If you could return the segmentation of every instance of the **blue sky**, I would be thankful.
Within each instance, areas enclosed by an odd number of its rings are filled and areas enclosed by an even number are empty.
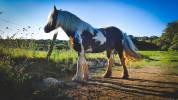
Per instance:
[[[154,35],[159,36],[161,35],[168,22],[172,22],[173,21],[178,20],[178,0],[55,0],[55,4],[57,8],[69,11],[75,14],[80,18],[87,22],[93,26],[98,28],[100,27],[115,26],[119,28],[124,32],[131,35],[138,36],[150,36]],[[22,38],[48,39],[52,38],[54,32],[47,34],[44,33],[42,28],[46,23],[47,18],[49,11],[53,8],[54,0],[0,0],[0,12],[3,12],[0,15],[0,30],[4,31],[3,36],[7,38],[7,35],[12,36],[13,32],[14,33],[18,31],[20,32],[15,37]],[[60,28],[58,38],[63,40],[68,39],[64,32]],[[28,28],[28,31],[23,31],[23,27],[27,28],[29,25],[32,28]],[[34,34],[28,34],[30,33],[36,33]]]

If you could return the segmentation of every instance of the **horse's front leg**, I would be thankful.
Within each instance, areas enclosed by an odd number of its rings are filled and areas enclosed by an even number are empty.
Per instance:
[[[75,43],[81,44],[80,45],[81,50],[78,54],[77,71],[75,76],[74,76],[72,80],[75,81],[81,81],[89,79],[88,78],[88,66],[85,58],[85,54],[84,47],[82,41],[82,39],[80,33],[82,32],[78,31],[74,33],[75,37],[74,35],[75,41]]]
[[[71,79],[74,81],[83,81],[88,79],[88,65],[86,61],[84,53],[79,53],[79,55],[77,65],[77,70],[76,75]]]

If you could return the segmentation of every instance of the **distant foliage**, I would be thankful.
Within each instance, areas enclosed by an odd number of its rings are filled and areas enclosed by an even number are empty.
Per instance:
[[[42,51],[48,51],[50,43],[53,41],[51,40],[41,40],[25,39],[0,39],[0,47],[11,48],[17,48],[30,49]],[[64,50],[70,49],[68,45],[68,41],[57,40],[56,39],[54,48],[58,50],[59,50],[66,49]]]
[[[139,50],[148,50],[146,51],[151,50],[151,51],[156,50],[161,50],[159,49],[161,48],[152,42],[158,38],[159,37],[155,36],[147,37],[148,36],[139,37],[135,37],[131,35],[130,36],[130,37],[136,46]]]
[[[165,50],[178,51],[178,21],[176,21],[174,22],[168,23],[168,24],[165,30],[164,31],[164,32],[161,37],[155,40],[154,43],[162,48],[161,49],[161,50]]]
[[[24,39],[0,39],[0,47],[7,48],[18,48],[31,50],[44,51],[48,51],[49,49],[50,43],[51,45],[52,40],[40,40]],[[159,46],[158,46],[154,43],[153,42],[154,40],[158,38],[159,37],[154,36],[148,37],[135,37],[131,35],[130,36],[130,37],[133,41],[136,46],[139,50],[160,50]],[[69,50],[70,48],[68,41],[58,40],[56,40],[54,44],[55,44],[54,46],[54,50],[59,50],[57,51],[65,50]]]

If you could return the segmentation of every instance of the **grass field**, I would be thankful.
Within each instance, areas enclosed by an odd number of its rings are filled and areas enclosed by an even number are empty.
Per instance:
[[[153,67],[161,67],[168,70],[170,74],[178,74],[178,52],[170,51],[139,51],[140,56],[141,54],[143,59],[139,61],[133,62],[131,62],[127,65],[132,68]],[[21,49],[4,48],[0,48],[0,55],[4,55],[4,56],[16,59],[20,58],[31,59],[46,59],[47,52],[45,51],[40,51]],[[58,50],[54,50],[50,58],[51,61],[55,63],[62,62],[67,65],[67,64],[71,64],[73,65],[69,67],[71,67],[76,64],[77,60],[77,53],[73,50],[64,50],[60,51]],[[103,53],[87,54],[86,53],[86,58],[89,60],[107,60],[106,54],[104,51]],[[117,63],[120,63],[120,61],[117,55],[114,56],[116,64]],[[3,61],[2,58],[0,64],[4,64],[5,62],[12,63],[11,61]]]

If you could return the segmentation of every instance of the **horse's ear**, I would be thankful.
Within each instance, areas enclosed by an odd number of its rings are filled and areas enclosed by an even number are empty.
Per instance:
[[[54,6],[54,11],[57,11],[57,9],[55,5]]]

